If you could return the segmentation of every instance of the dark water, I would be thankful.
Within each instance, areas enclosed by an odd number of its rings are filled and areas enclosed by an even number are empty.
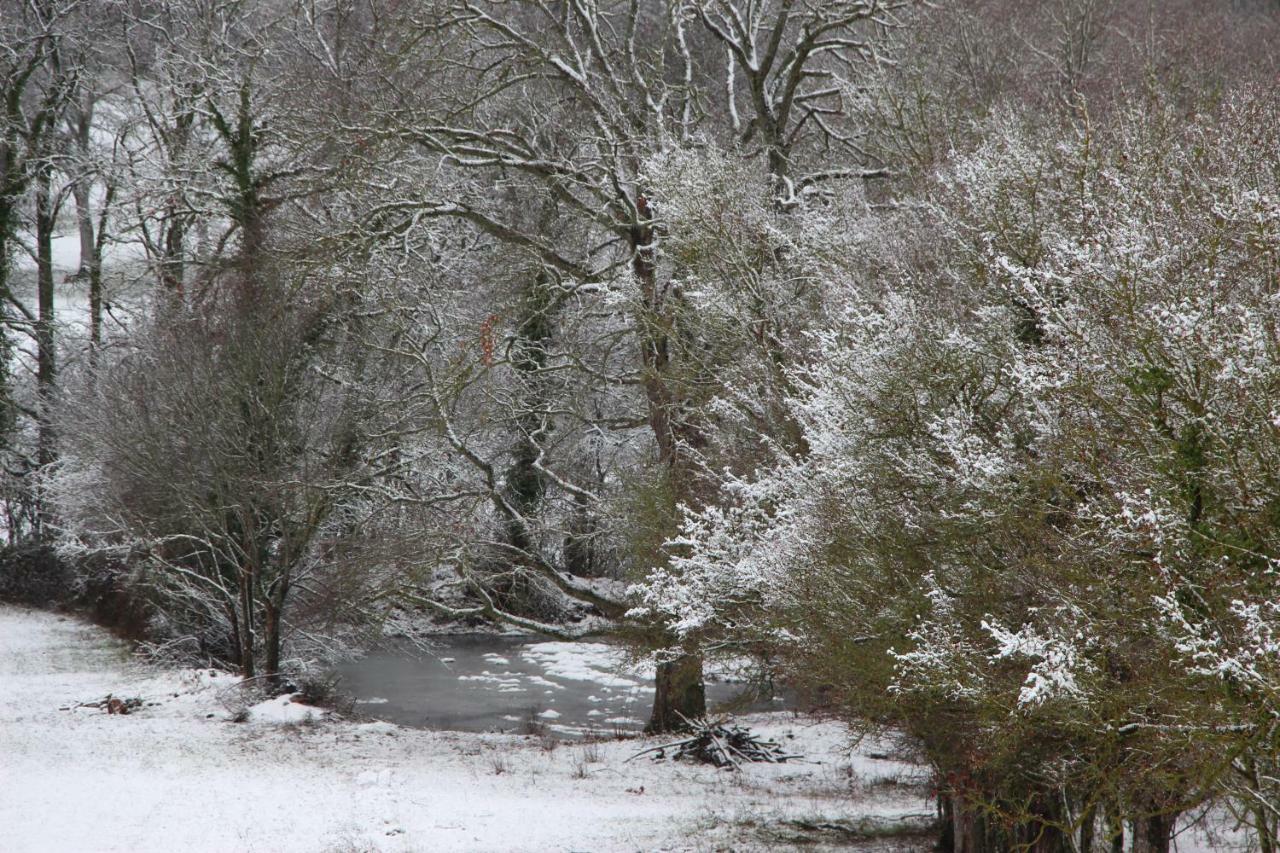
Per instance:
[[[357,696],[361,713],[398,724],[444,730],[521,732],[533,721],[563,735],[640,730],[649,713],[653,696],[652,669],[627,666],[619,649],[601,643],[544,642],[536,639],[476,636],[441,637],[429,654],[407,647],[377,652],[338,668],[345,688]],[[713,680],[707,686],[709,707],[731,705],[742,711],[784,707],[778,700],[743,702],[746,685]]]

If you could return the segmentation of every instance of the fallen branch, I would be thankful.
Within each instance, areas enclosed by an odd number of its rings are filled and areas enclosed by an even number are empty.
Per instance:
[[[109,714],[117,714],[126,715],[139,708],[144,704],[140,697],[122,698],[116,697],[111,693],[102,699],[94,702],[79,702],[72,705],[59,708],[59,710],[73,710],[77,708],[93,708],[104,710]]]

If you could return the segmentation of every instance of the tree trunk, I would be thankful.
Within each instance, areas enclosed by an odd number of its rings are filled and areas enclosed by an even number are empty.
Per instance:
[[[163,254],[159,264],[158,277],[162,293],[180,304],[184,301],[184,289],[185,267],[184,261],[186,230],[186,223],[182,214],[175,209],[175,205],[170,204],[165,224],[162,250]]]
[[[16,421],[16,408],[13,401],[11,381],[12,367],[12,348],[8,323],[0,323],[0,447],[7,447]],[[9,231],[9,201],[0,194],[0,299],[10,299],[9,280],[10,272],[9,257],[10,246]],[[12,502],[4,501],[5,517],[4,524],[8,541],[11,545],[16,543],[21,526],[14,514]],[[0,157],[0,167],[4,163]],[[5,315],[0,311],[0,319]]]
[[[265,674],[272,683],[278,683],[281,670],[281,659],[283,640],[283,614],[290,589],[291,572],[286,569],[281,569],[281,573],[277,578],[264,603],[264,616]]]
[[[38,411],[37,464],[43,466],[53,462],[55,449],[51,417],[52,400],[56,374],[54,327],[54,280],[52,262],[52,241],[57,213],[52,192],[52,168],[43,166],[37,176],[36,189],[37,293],[38,310],[36,326]]]
[[[952,799],[951,804],[951,827],[950,832],[951,844],[950,853],[995,853],[995,845],[990,844],[986,817]]]
[[[984,812],[967,804],[961,796],[941,794],[939,800],[940,834],[937,849],[954,853],[1005,853],[1011,849],[1029,853],[1068,853],[1074,849],[1066,834],[1057,824],[1058,815],[1055,807],[1043,807],[1023,822],[1009,825],[994,825]]]
[[[90,360],[96,364],[97,354],[101,346],[102,334],[102,314],[103,310],[101,256],[101,248],[99,244],[95,250],[89,269],[90,346]]]
[[[642,223],[632,230],[633,271],[639,283],[645,306],[641,339],[641,355],[650,426],[658,449],[659,462],[670,481],[672,492],[681,502],[688,502],[698,492],[691,479],[695,474],[685,458],[684,440],[696,439],[696,430],[689,424],[679,422],[677,396],[670,373],[670,333],[673,323],[670,307],[657,282],[655,231],[651,223]],[[706,711],[702,657],[685,654],[677,660],[657,666],[654,705],[645,732],[658,733],[688,728],[684,720],[704,716]],[[642,216],[651,216],[647,197],[639,195],[636,208]]]
[[[1275,853],[1277,833],[1274,828],[1269,814],[1265,808],[1258,808],[1249,810],[1253,813],[1256,824],[1259,848],[1259,853]]]
[[[517,321],[515,337],[509,351],[511,364],[520,380],[523,391],[521,403],[523,409],[516,418],[516,426],[519,431],[512,449],[512,463],[505,476],[509,500],[526,518],[535,514],[545,494],[546,484],[537,466],[543,454],[543,445],[550,425],[542,414],[549,406],[542,370],[546,363],[546,355],[553,333],[550,315],[553,301],[546,274],[542,272],[529,285]],[[507,539],[510,543],[521,550],[529,550],[533,545],[523,524],[508,523]],[[491,317],[486,323],[482,339],[484,361],[488,366],[493,360],[493,340],[492,323],[497,317]]]
[[[650,734],[683,730],[689,728],[686,721],[704,717],[706,713],[705,689],[703,677],[703,662],[701,656],[683,655],[675,660],[658,664],[656,673],[655,696],[651,717],[645,728],[645,732]]]
[[[1132,822],[1133,842],[1132,853],[1169,853],[1176,814],[1156,814],[1148,817],[1136,819]]]
[[[243,663],[242,644],[240,636],[239,622],[235,605],[228,608],[229,613],[230,631],[230,650],[232,658],[229,662],[233,664],[238,668],[243,669]]]
[[[279,610],[271,602],[267,602],[264,609],[264,674],[271,681],[277,681],[280,673],[281,641],[280,627],[281,627]]]
[[[1096,813],[1096,809],[1090,807],[1082,817],[1079,832],[1079,853],[1092,853],[1095,834]]]
[[[95,229],[91,206],[91,182],[86,176],[80,175],[73,181],[72,193],[76,211],[76,216],[79,239],[79,267],[76,275],[77,279],[89,279],[96,246]]]
[[[240,666],[242,676],[247,679],[255,677],[256,673],[254,648],[255,642],[254,630],[253,577],[252,568],[243,565],[238,572],[240,607]]]

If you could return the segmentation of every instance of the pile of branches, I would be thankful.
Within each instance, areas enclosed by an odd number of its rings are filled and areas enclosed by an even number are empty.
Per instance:
[[[690,732],[687,738],[646,749],[630,757],[654,753],[654,760],[681,760],[714,765],[720,768],[739,769],[742,762],[781,763],[802,757],[786,752],[778,743],[755,736],[746,728],[722,718],[714,720],[704,719],[687,720]]]
[[[92,702],[80,702],[68,706],[60,707],[59,710],[73,710],[77,708],[94,708],[103,710],[109,714],[115,714],[126,715],[141,708],[144,704],[143,699],[136,697],[125,698],[115,697],[112,693],[100,700]]]

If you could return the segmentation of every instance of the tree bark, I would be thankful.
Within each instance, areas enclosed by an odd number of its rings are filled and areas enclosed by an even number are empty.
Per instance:
[[[695,473],[685,459],[685,439],[691,437],[692,427],[678,422],[678,401],[670,374],[670,348],[671,310],[657,282],[655,230],[649,222],[634,227],[631,237],[634,273],[639,283],[645,306],[641,341],[644,382],[650,424],[658,450],[659,464],[664,468],[674,495],[681,501],[697,492],[691,480]],[[685,654],[671,663],[659,663],[656,674],[655,697],[650,719],[645,729],[648,734],[687,729],[687,720],[705,716],[706,707],[702,657]],[[637,201],[637,210],[643,217],[651,216],[648,200],[641,194]]]
[[[1092,853],[1094,844],[1096,816],[1096,810],[1090,807],[1082,817],[1079,832],[1079,853]]]
[[[1147,817],[1136,819],[1132,822],[1133,841],[1132,853],[1169,853],[1176,814],[1156,814]]]
[[[996,853],[995,845],[991,844],[985,816],[952,800],[952,825],[951,834],[952,844],[951,853]]]
[[[79,275],[88,277],[90,320],[90,362],[96,364],[97,354],[102,342],[103,291],[102,286],[102,261],[105,243],[108,213],[113,202],[115,190],[114,182],[107,181],[104,197],[95,228],[89,205],[88,193],[86,188],[83,206],[78,189],[76,198],[77,214],[80,219],[81,255]],[[87,257],[85,243],[86,235],[89,241]]]
[[[89,274],[90,341],[90,358],[92,363],[96,363],[97,355],[102,343],[102,317],[103,309],[102,288],[101,243],[95,246],[94,254],[90,263]]]
[[[287,568],[282,568],[264,603],[264,660],[265,674],[273,684],[279,682],[283,641],[283,613],[290,590],[291,571]]]
[[[76,211],[77,226],[79,238],[79,266],[75,278],[82,279],[88,278],[96,243],[94,224],[92,214],[90,192],[91,188],[89,180],[84,176],[78,176],[73,183],[72,193]]]
[[[39,401],[39,416],[37,442],[37,464],[43,467],[54,460],[55,451],[51,412],[53,391],[56,380],[56,371],[54,327],[54,280],[52,262],[52,241],[57,212],[52,191],[52,168],[44,165],[37,174],[36,185],[37,299],[38,303],[36,329],[37,359],[37,389]]]
[[[168,216],[165,223],[162,250],[163,254],[158,266],[158,276],[161,292],[180,304],[184,299],[186,223],[182,214],[176,211],[174,203],[167,206]]]
[[[233,605],[228,607],[228,614],[230,625],[230,647],[232,658],[230,662],[238,668],[243,669],[243,648],[240,634],[239,621],[236,607]]]
[[[247,679],[255,677],[256,673],[255,658],[253,575],[252,567],[241,566],[238,573],[240,604],[240,664],[242,676]]]
[[[274,681],[278,679],[280,671],[281,648],[280,617],[279,611],[273,603],[267,602],[264,609],[264,673],[268,679]]]
[[[952,853],[1005,853],[1014,849],[1026,853],[1071,853],[1075,849],[1058,823],[1059,811],[1056,807],[1043,805],[1054,802],[1052,798],[1044,798],[1034,812],[1021,821],[1010,825],[994,824],[984,812],[967,804],[961,796],[954,794],[940,794],[939,801],[940,833],[938,849]]]
[[[675,660],[658,664],[655,681],[656,692],[651,717],[645,728],[645,733],[657,733],[683,730],[688,728],[688,721],[706,716],[706,704],[702,657],[693,655],[683,655]]]

